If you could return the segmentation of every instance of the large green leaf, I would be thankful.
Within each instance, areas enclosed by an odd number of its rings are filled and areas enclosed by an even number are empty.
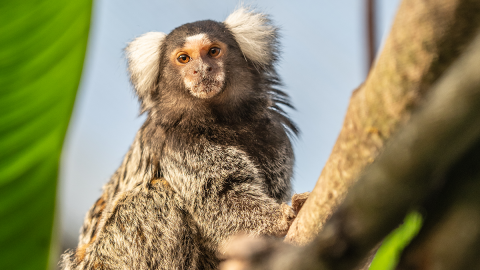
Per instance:
[[[0,4],[0,240],[0,269],[47,269],[54,219],[58,168],[62,146],[79,82],[85,55],[92,5],[92,0],[65,1],[61,0],[27,0],[15,1],[2,0]]]

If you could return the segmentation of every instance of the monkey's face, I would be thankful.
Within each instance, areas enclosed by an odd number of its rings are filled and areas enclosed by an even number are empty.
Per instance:
[[[218,41],[212,40],[205,34],[197,34],[186,38],[184,45],[180,48],[176,49],[171,53],[170,60],[171,64],[179,71],[186,89],[194,96],[198,98],[205,99],[213,97],[223,90],[225,83],[225,68],[224,62],[228,47],[225,43]]]
[[[187,114],[197,116],[214,113],[216,117],[224,116],[230,118],[236,115],[243,116],[254,110],[247,109],[254,103],[267,104],[269,88],[264,88],[263,83],[268,81],[273,72],[273,64],[276,59],[276,29],[269,26],[251,29],[246,26],[262,25],[266,22],[263,17],[252,17],[242,11],[223,23],[208,20],[188,23],[174,29],[168,35],[158,32],[149,32],[131,42],[126,50],[128,56],[131,79],[136,89],[137,94],[142,103],[142,111],[153,111],[163,116],[175,114],[183,117]]]

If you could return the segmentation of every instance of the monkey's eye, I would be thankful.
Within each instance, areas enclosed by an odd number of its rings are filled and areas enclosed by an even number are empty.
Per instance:
[[[219,50],[221,49],[217,47],[214,47],[210,48],[210,49],[208,53],[210,56],[214,57],[218,56],[221,50]]]
[[[177,56],[177,61],[179,61],[179,62],[184,64],[189,62],[190,61],[190,57],[188,55],[184,54],[180,55],[178,58]]]

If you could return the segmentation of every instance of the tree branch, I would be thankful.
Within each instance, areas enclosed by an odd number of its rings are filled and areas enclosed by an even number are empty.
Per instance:
[[[480,23],[480,2],[473,0],[430,0],[424,1],[404,0],[400,6],[391,31],[381,54],[365,83],[353,93],[340,135],[310,197],[306,202],[287,235],[286,241],[298,245],[305,245],[314,238],[323,227],[324,223],[332,214],[345,197],[347,191],[364,168],[376,158],[388,138],[402,125],[407,122],[413,110],[417,108],[432,85],[458,56],[472,39]]]

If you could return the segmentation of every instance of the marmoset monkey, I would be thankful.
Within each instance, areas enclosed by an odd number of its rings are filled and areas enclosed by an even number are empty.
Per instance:
[[[167,35],[159,32],[147,33],[131,42],[126,49],[131,79],[141,104],[142,110],[147,116],[122,164],[105,186],[103,194],[88,212],[80,235],[78,248],[62,255],[61,264],[64,269],[217,269],[219,262],[219,247],[235,234],[284,236],[295,216],[294,210],[285,203],[291,194],[291,181],[294,159],[289,134],[295,136],[298,130],[279,105],[290,106],[287,95],[278,89],[280,81],[275,70],[275,64],[278,58],[278,30],[264,14],[241,8],[230,15],[224,22],[200,21],[180,26]]]

